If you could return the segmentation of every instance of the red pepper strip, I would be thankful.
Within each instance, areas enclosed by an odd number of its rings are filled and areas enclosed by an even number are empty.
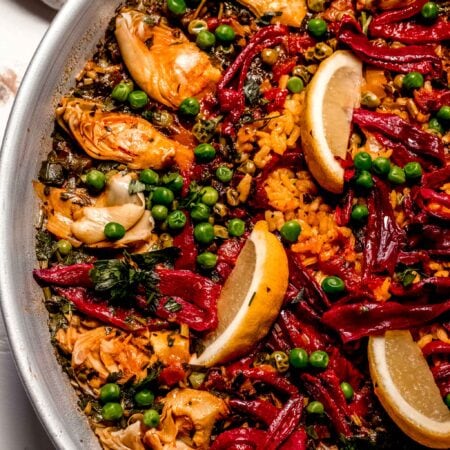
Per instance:
[[[317,41],[308,34],[299,35],[292,33],[288,35],[287,42],[287,50],[290,55],[296,55],[300,53],[303,53],[306,49],[315,45]]]
[[[353,201],[355,196],[354,189],[349,189],[344,197],[344,201],[343,206],[337,206],[335,212],[335,219],[338,226],[346,226],[350,222],[352,209],[353,205]]]
[[[213,443],[210,450],[229,450],[233,448],[238,448],[244,450],[250,449],[253,450],[260,450],[265,439],[266,433],[265,431],[254,428],[237,428],[228,430],[220,434]]]
[[[182,231],[173,238],[173,246],[180,249],[180,256],[176,260],[174,266],[175,269],[186,269],[193,270],[196,268],[196,264],[197,252],[194,240],[193,233],[193,226],[190,220],[185,226]]]
[[[173,364],[169,366],[164,368],[160,372],[158,377],[158,381],[160,385],[165,385],[171,387],[177,384],[182,381],[186,379],[186,372],[180,364]]]
[[[426,293],[432,294],[434,300],[434,295],[441,296],[446,296],[450,295],[450,277],[429,277],[422,280],[407,287],[405,287],[400,283],[391,283],[389,290],[394,296],[401,297],[415,297],[420,296]]]
[[[387,330],[408,329],[417,326],[421,326],[435,319],[450,310],[450,299],[442,303],[422,305],[410,304],[401,304],[396,302],[390,301],[383,304],[375,303],[351,304],[336,306],[325,313],[322,318],[322,323],[339,332],[344,343],[360,339],[366,336],[377,335],[381,334]]]
[[[292,344],[288,342],[288,339],[278,323],[275,323],[273,326],[268,339],[267,344],[274,351],[283,350],[281,351],[289,352],[292,347]]]
[[[443,90],[435,89],[429,90],[425,88],[415,89],[413,94],[415,102],[421,110],[427,113],[437,111],[443,106],[450,104],[450,90]]]
[[[444,184],[450,181],[450,163],[444,167],[431,173],[427,173],[423,175],[422,180],[422,186],[434,189],[438,189]]]
[[[432,373],[436,381],[438,381],[446,379],[450,377],[450,363],[446,362],[444,362],[431,368]]]
[[[342,355],[337,347],[333,347],[330,354],[330,359],[328,367],[328,370],[335,374],[339,381],[340,382],[346,381],[356,390],[359,386],[363,380],[363,376],[361,372],[354,366],[352,362]]]
[[[366,385],[361,390],[353,392],[355,393],[351,402],[348,406],[349,406],[350,414],[358,416],[360,418],[365,418],[368,416],[369,412],[372,408],[372,399],[371,395],[373,391],[372,392],[372,388]]]
[[[303,410],[303,398],[299,393],[289,398],[289,399],[268,428],[264,445],[262,448],[269,450],[274,450],[280,446],[292,433],[292,432],[299,424]]]
[[[218,259],[217,262],[216,269],[220,276],[223,282],[226,280],[234,267],[238,256],[242,248],[245,243],[245,239],[227,239],[225,243],[220,246],[217,252]]]
[[[77,264],[66,266],[56,266],[46,269],[37,269],[33,270],[33,274],[37,281],[58,286],[69,286],[92,287],[93,285],[92,281],[89,275],[90,271],[95,265],[83,263],[84,264]]]
[[[418,192],[417,200],[420,206],[424,208],[427,213],[432,216],[442,220],[450,220],[450,195],[444,193],[438,192],[428,188],[421,188]]]
[[[297,57],[292,57],[294,58],[284,59],[286,60],[281,60],[274,65],[272,69],[272,73],[273,75],[272,79],[274,82],[278,82],[281,77],[283,75],[291,73],[297,62]]]
[[[279,411],[279,409],[271,403],[265,400],[259,399],[251,400],[231,399],[228,403],[231,408],[245,414],[249,415],[252,417],[268,426],[273,423],[277,416]]]
[[[337,432],[347,436],[351,436],[351,430],[344,412],[336,402],[328,390],[323,384],[322,380],[315,376],[304,372],[301,377],[307,391],[313,399],[321,402],[324,406],[325,410]]]
[[[424,251],[417,251],[405,252],[401,251],[398,256],[398,264],[403,264],[407,266],[411,266],[420,263],[424,265],[428,264],[430,258],[428,253]]]
[[[444,147],[440,139],[436,136],[421,130],[420,128],[404,120],[395,114],[381,113],[360,109],[355,109],[353,113],[353,122],[361,127],[371,131],[382,133],[395,141],[403,143],[405,147],[411,151],[420,155],[424,154],[435,158],[443,164],[445,163],[445,154]]]
[[[246,377],[255,382],[261,382],[269,385],[278,390],[287,394],[293,395],[297,393],[298,391],[297,387],[292,384],[284,377],[278,374],[275,370],[271,371],[256,367],[251,368],[247,368],[242,370],[242,374]]]
[[[107,301],[96,298],[84,288],[73,287],[71,288],[58,288],[54,290],[62,296],[74,304],[77,309],[89,317],[97,319],[105,323],[122,329],[128,331],[136,331],[144,329],[160,329],[167,327],[168,323],[164,320],[154,319],[144,317],[137,313],[132,309],[127,309],[120,307],[114,307],[108,304]]]
[[[289,437],[282,445],[279,450],[307,450],[307,443],[308,439],[306,431],[303,429],[299,430],[295,430]]]
[[[288,93],[287,89],[272,88],[264,92],[264,98],[269,101],[267,108],[268,112],[278,111],[282,111],[284,106],[285,101]]]
[[[428,0],[418,0],[400,9],[395,9],[385,12],[374,17],[371,24],[375,23],[375,25],[381,25],[399,22],[399,21],[410,18],[418,14],[421,10],[423,6]]]
[[[387,272],[393,274],[397,262],[397,258],[405,237],[404,232],[399,226],[395,219],[389,196],[390,191],[384,182],[374,177],[375,185],[369,196],[368,201],[369,216],[366,231],[366,235],[364,255],[364,266],[365,280],[367,280],[370,273],[382,273]]]
[[[450,344],[442,341],[431,341],[422,348],[422,351],[425,357],[427,357],[438,354],[450,354]]]
[[[337,36],[340,41],[348,45],[357,56],[365,62],[373,66],[402,73],[407,73],[415,71],[437,77],[441,75],[442,71],[442,67],[440,59],[435,53],[433,47],[417,45],[398,48],[388,47],[380,47],[376,43],[370,42],[362,32],[356,21],[348,16],[345,16],[341,22]]]

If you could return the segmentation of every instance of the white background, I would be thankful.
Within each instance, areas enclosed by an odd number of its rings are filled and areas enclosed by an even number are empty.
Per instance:
[[[18,377],[14,363],[10,353],[2,319],[0,317],[0,450],[51,450],[53,447],[35,414]],[[35,50],[54,16],[55,12],[37,0],[0,0],[0,79],[7,70],[12,70],[21,78]],[[13,100],[12,93],[6,102],[0,102],[0,142],[1,142],[9,113]]]

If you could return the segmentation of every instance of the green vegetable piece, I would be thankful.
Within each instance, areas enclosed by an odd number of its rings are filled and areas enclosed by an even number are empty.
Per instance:
[[[434,2],[428,2],[423,5],[423,6],[421,10],[421,14],[423,18],[429,21],[433,21],[438,18],[439,13],[439,9],[438,5]]]
[[[150,185],[157,185],[159,182],[159,177],[158,173],[151,169],[145,169],[141,171],[139,178],[139,180],[145,184]]]
[[[206,204],[202,203],[197,203],[192,207],[191,212],[191,217],[193,220],[198,222],[203,221],[207,221],[210,215],[210,209]]]
[[[72,246],[70,242],[68,240],[62,239],[57,242],[57,249],[61,256],[66,256],[70,254],[72,250]]]
[[[120,224],[115,222],[110,222],[105,225],[104,229],[104,233],[108,240],[116,240],[120,239],[125,236],[126,231],[124,227]]]
[[[288,90],[292,93],[297,93],[301,92],[304,88],[304,84],[302,79],[296,76],[293,76],[289,78],[289,79],[286,86]]]
[[[242,220],[238,218],[234,218],[229,221],[227,226],[228,232],[230,236],[239,237],[243,235],[245,231],[245,222]]]
[[[305,349],[301,348],[292,348],[289,354],[289,359],[290,363],[294,368],[303,369],[307,367],[309,359],[308,354]]]
[[[211,243],[214,239],[214,230],[213,225],[207,222],[203,222],[198,224],[194,227],[194,237],[196,241],[203,244],[207,244]]]
[[[450,407],[450,394],[447,394],[444,399],[444,401],[448,407],[449,409]]]
[[[132,91],[133,89],[133,84],[129,82],[121,82],[115,86],[111,94],[111,97],[115,100],[119,101],[120,102],[125,102]]]
[[[384,176],[388,174],[390,170],[391,165],[389,159],[384,157],[377,157],[372,163],[372,169],[375,174],[382,176]]]
[[[199,389],[200,387],[203,383],[206,376],[206,374],[201,372],[195,372],[194,370],[188,378],[189,381],[191,385],[194,389]]]
[[[183,100],[180,105],[179,108],[180,113],[186,116],[196,116],[199,114],[200,110],[200,104],[198,100],[196,98],[192,97],[188,97]]]
[[[261,55],[262,60],[265,64],[270,65],[274,65],[277,61],[279,57],[279,53],[276,49],[268,48],[267,48],[262,50]]]
[[[280,233],[283,239],[288,242],[296,242],[301,232],[301,227],[299,223],[295,220],[291,220],[284,223],[280,230]]]
[[[307,28],[310,33],[315,37],[320,37],[324,35],[327,31],[327,24],[323,19],[319,18],[313,18],[315,19],[310,19],[307,24]]]
[[[419,162],[411,162],[406,164],[403,168],[405,175],[406,179],[409,180],[413,181],[419,179],[422,175],[422,168]]]
[[[373,187],[374,183],[371,175],[370,172],[366,171],[367,170],[362,170],[357,177],[355,181],[356,185],[357,185],[366,189],[369,189]]]
[[[221,166],[216,169],[216,173],[215,173],[218,180],[224,183],[230,182],[233,176],[233,171],[229,168],[225,166]]]
[[[167,218],[167,222],[170,229],[175,230],[179,230],[181,229],[186,225],[187,219],[186,215],[180,210],[175,210],[170,213]]]
[[[154,428],[158,426],[160,422],[160,416],[158,412],[154,409],[149,409],[144,412],[143,417],[143,422],[145,426],[152,428]]]
[[[361,104],[369,108],[375,108],[379,106],[381,102],[378,96],[374,93],[370,91],[367,91],[362,94],[361,99]]]
[[[322,403],[318,401],[313,401],[309,403],[306,408],[307,412],[310,414],[320,415],[324,413],[324,407]]]
[[[216,38],[221,41],[227,43],[234,41],[236,35],[235,32],[231,26],[225,24],[221,24],[216,28],[215,33]]]
[[[428,124],[428,128],[441,134],[444,134],[445,130],[441,123],[440,122],[437,118],[431,118]]]
[[[330,294],[337,294],[341,293],[345,291],[345,284],[343,280],[339,277],[335,276],[328,276],[323,279],[321,286],[325,293]]]
[[[274,365],[278,372],[283,373],[287,372],[289,369],[289,358],[287,354],[285,352],[281,351],[275,351],[271,354],[270,358],[272,362],[273,366]]]
[[[95,169],[92,169],[87,173],[86,178],[86,183],[89,189],[94,190],[92,191],[98,192],[102,190],[105,186],[106,182],[106,179],[105,174]]]
[[[314,367],[324,369],[328,366],[329,362],[329,355],[324,351],[319,350],[311,353],[309,357],[309,364]]]
[[[187,8],[184,0],[167,0],[167,7],[169,11],[176,15],[181,15],[185,13]]]
[[[443,105],[439,110],[436,115],[437,118],[444,121],[450,121],[450,106],[448,105]]]
[[[356,154],[354,158],[354,164],[357,169],[369,171],[372,167],[372,159],[370,154],[364,151],[361,151]]]
[[[122,406],[118,403],[114,402],[110,402],[105,404],[101,410],[101,414],[104,420],[111,421],[116,421],[120,419],[123,415],[123,411]]]
[[[212,269],[216,266],[218,257],[214,253],[210,252],[204,252],[198,255],[196,260],[199,266],[204,269]]]
[[[161,221],[165,220],[167,218],[168,214],[168,210],[167,206],[163,205],[154,205],[151,210],[152,217],[156,220]]]
[[[162,178],[162,182],[165,186],[171,190],[176,193],[180,191],[182,188],[184,183],[184,179],[182,175],[177,172],[172,172],[174,173],[169,173],[164,175]]]
[[[140,109],[146,106],[149,100],[147,94],[143,91],[139,90],[135,90],[130,93],[128,97],[128,102],[133,109]]]
[[[405,183],[406,179],[405,173],[403,169],[399,167],[394,165],[395,166],[392,166],[388,175],[388,180],[392,183],[397,185]]]
[[[188,32],[192,35],[198,35],[199,32],[203,30],[208,30],[208,25],[206,21],[204,20],[198,19],[194,19],[189,23],[188,28]]]
[[[205,204],[209,206],[213,206],[217,202],[219,198],[219,194],[217,190],[212,187],[208,186],[208,187],[203,188],[200,193],[201,197],[201,201]]]
[[[351,219],[352,219],[359,222],[364,220],[368,217],[369,213],[368,209],[366,205],[354,205],[352,209],[351,215]]]
[[[215,35],[209,31],[205,30],[203,30],[198,33],[196,40],[196,43],[198,47],[204,50],[206,50],[210,48],[215,45],[216,41]]]
[[[165,187],[156,187],[154,191],[153,192],[151,199],[153,203],[158,204],[169,206],[173,201],[174,199],[174,195],[173,192],[169,189]]]
[[[135,394],[134,399],[137,405],[141,407],[149,406],[153,404],[155,396],[154,396],[153,392],[148,389],[143,389]]]
[[[212,161],[215,158],[216,154],[215,148],[210,144],[206,143],[202,143],[197,146],[194,150],[194,154],[197,160],[204,163]]]
[[[119,400],[121,391],[119,386],[115,383],[110,383],[103,385],[100,390],[100,401],[103,403],[114,402]]]
[[[411,72],[404,76],[402,83],[402,87],[408,90],[411,90],[419,88],[423,86],[424,80],[423,76],[421,73],[417,72]]]
[[[354,391],[351,385],[347,382],[342,382],[340,385],[342,391],[345,398],[350,401],[353,397],[354,393]]]

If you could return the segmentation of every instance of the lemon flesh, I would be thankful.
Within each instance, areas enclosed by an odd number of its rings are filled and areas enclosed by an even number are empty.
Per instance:
[[[347,51],[336,51],[333,55],[322,62],[307,88],[305,100],[305,107],[302,119],[301,138],[306,161],[313,176],[324,189],[334,193],[342,193],[344,184],[344,170],[335,157],[346,158],[351,128],[353,109],[359,105],[362,80],[362,63],[351,53]]]
[[[384,337],[370,337],[368,351],[370,372],[374,383],[376,393],[381,403],[394,422],[410,437],[420,443],[431,448],[450,448],[450,412],[443,401],[430,369],[418,346],[413,340],[409,331],[387,331]]]
[[[261,221],[256,224],[254,229],[239,255],[235,266],[225,283],[218,300],[218,328],[205,339],[203,343],[205,350],[197,358],[196,354],[191,360],[190,364],[209,367],[213,365],[229,361],[245,354],[253,348],[267,333],[279,313],[288,284],[288,263],[286,254],[282,245],[274,235],[268,231],[266,222]]]

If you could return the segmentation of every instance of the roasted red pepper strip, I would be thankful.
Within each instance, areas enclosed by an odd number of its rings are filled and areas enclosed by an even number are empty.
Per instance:
[[[436,340],[430,342],[423,347],[422,351],[425,357],[427,357],[438,354],[450,354],[450,344],[442,341],[436,341]]]
[[[401,297],[412,297],[412,298],[420,296],[424,294],[432,294],[440,296],[450,296],[450,277],[430,277],[406,287],[399,283],[391,283],[389,290],[394,296]]]
[[[181,365],[177,364],[173,364],[163,368],[160,372],[158,376],[158,382],[162,385],[166,385],[171,387],[177,384],[182,381],[186,379],[186,372]]]
[[[308,439],[306,431],[303,429],[297,430],[293,432],[285,442],[281,445],[280,450],[307,450],[307,443]]]
[[[274,65],[272,69],[273,79],[274,82],[278,82],[281,77],[281,76],[291,73],[293,68],[295,67],[297,61],[296,57],[292,57],[294,58],[284,59],[286,60],[281,60]]]
[[[297,387],[290,383],[285,377],[278,374],[275,370],[271,371],[258,367],[253,367],[242,370],[242,374],[246,377],[255,382],[261,382],[267,384],[276,389],[282,392],[292,395],[296,394],[298,391]]]
[[[252,400],[230,399],[228,403],[231,408],[240,412],[247,414],[252,417],[268,426],[273,422],[279,413],[279,409],[271,403],[265,400],[259,399]]]
[[[450,90],[445,89],[445,90],[434,89],[430,90],[425,88],[422,88],[414,90],[414,99],[419,108],[426,113],[431,112],[437,111],[443,106],[450,104]]]
[[[401,304],[396,302],[390,301],[383,304],[376,303],[354,304],[350,304],[333,307],[323,315],[322,322],[331,328],[339,332],[344,343],[360,339],[367,336],[378,335],[388,330],[407,329],[417,326],[421,326],[435,319],[450,310],[450,299],[442,303],[425,305],[407,304]]]
[[[66,266],[56,266],[46,269],[37,269],[33,270],[33,274],[37,281],[58,286],[66,286],[92,287],[93,285],[92,281],[89,275],[90,271],[95,265],[83,263],[81,264],[77,264]]]
[[[422,178],[422,186],[435,189],[440,188],[444,184],[450,181],[450,163],[444,167],[440,169],[433,172],[424,174]]]
[[[282,111],[284,106],[285,101],[288,93],[287,89],[272,88],[264,92],[264,98],[270,102],[267,106],[268,112],[278,111]]]
[[[352,209],[353,205],[353,201],[355,196],[355,193],[353,189],[349,189],[345,195],[344,200],[342,206],[337,206],[335,212],[335,218],[338,226],[346,226],[350,222]]]
[[[210,450],[229,450],[233,448],[246,450],[248,449],[255,450],[259,450],[263,448],[262,445],[265,439],[266,433],[265,431],[254,428],[237,428],[228,430],[220,434],[213,443]]]
[[[280,446],[291,434],[294,429],[299,425],[303,410],[303,397],[298,394],[289,398],[275,419],[270,425],[267,431],[265,443],[263,448],[270,450],[274,450]]]
[[[395,114],[382,113],[361,109],[355,109],[353,113],[353,122],[361,127],[371,131],[382,133],[397,142],[401,143],[411,151],[420,155],[427,155],[434,158],[443,164],[445,163],[445,155],[443,143],[438,137],[424,131],[415,125],[411,124]]]
[[[450,221],[450,195],[442,192],[437,192],[431,189],[427,188],[421,188],[418,192],[419,196],[416,200],[420,200],[421,206],[426,210],[428,214],[442,220]]]
[[[180,256],[176,260],[174,266],[175,269],[185,269],[194,270],[196,267],[196,262],[197,252],[194,240],[193,233],[193,224],[189,221],[185,226],[182,231],[173,238],[173,245],[180,249]]]
[[[435,53],[433,47],[417,45],[401,47],[381,47],[375,43],[370,42],[367,37],[363,34],[357,22],[348,16],[345,16],[341,22],[337,36],[339,40],[349,46],[358,57],[365,62],[376,67],[396,72],[405,73],[416,71],[420,73],[438,77],[442,74],[442,67],[440,59]]]
[[[113,307],[107,303],[107,301],[96,298],[88,291],[84,288],[79,287],[65,288],[56,287],[54,291],[74,304],[77,310],[85,314],[89,317],[97,319],[104,323],[120,328],[127,331],[136,331],[144,329],[162,329],[168,325],[166,321],[155,319],[146,318],[137,313],[132,309],[127,309],[120,307]]]
[[[446,362],[442,362],[442,363],[431,368],[431,370],[436,381],[447,379],[450,377],[450,363]]]

